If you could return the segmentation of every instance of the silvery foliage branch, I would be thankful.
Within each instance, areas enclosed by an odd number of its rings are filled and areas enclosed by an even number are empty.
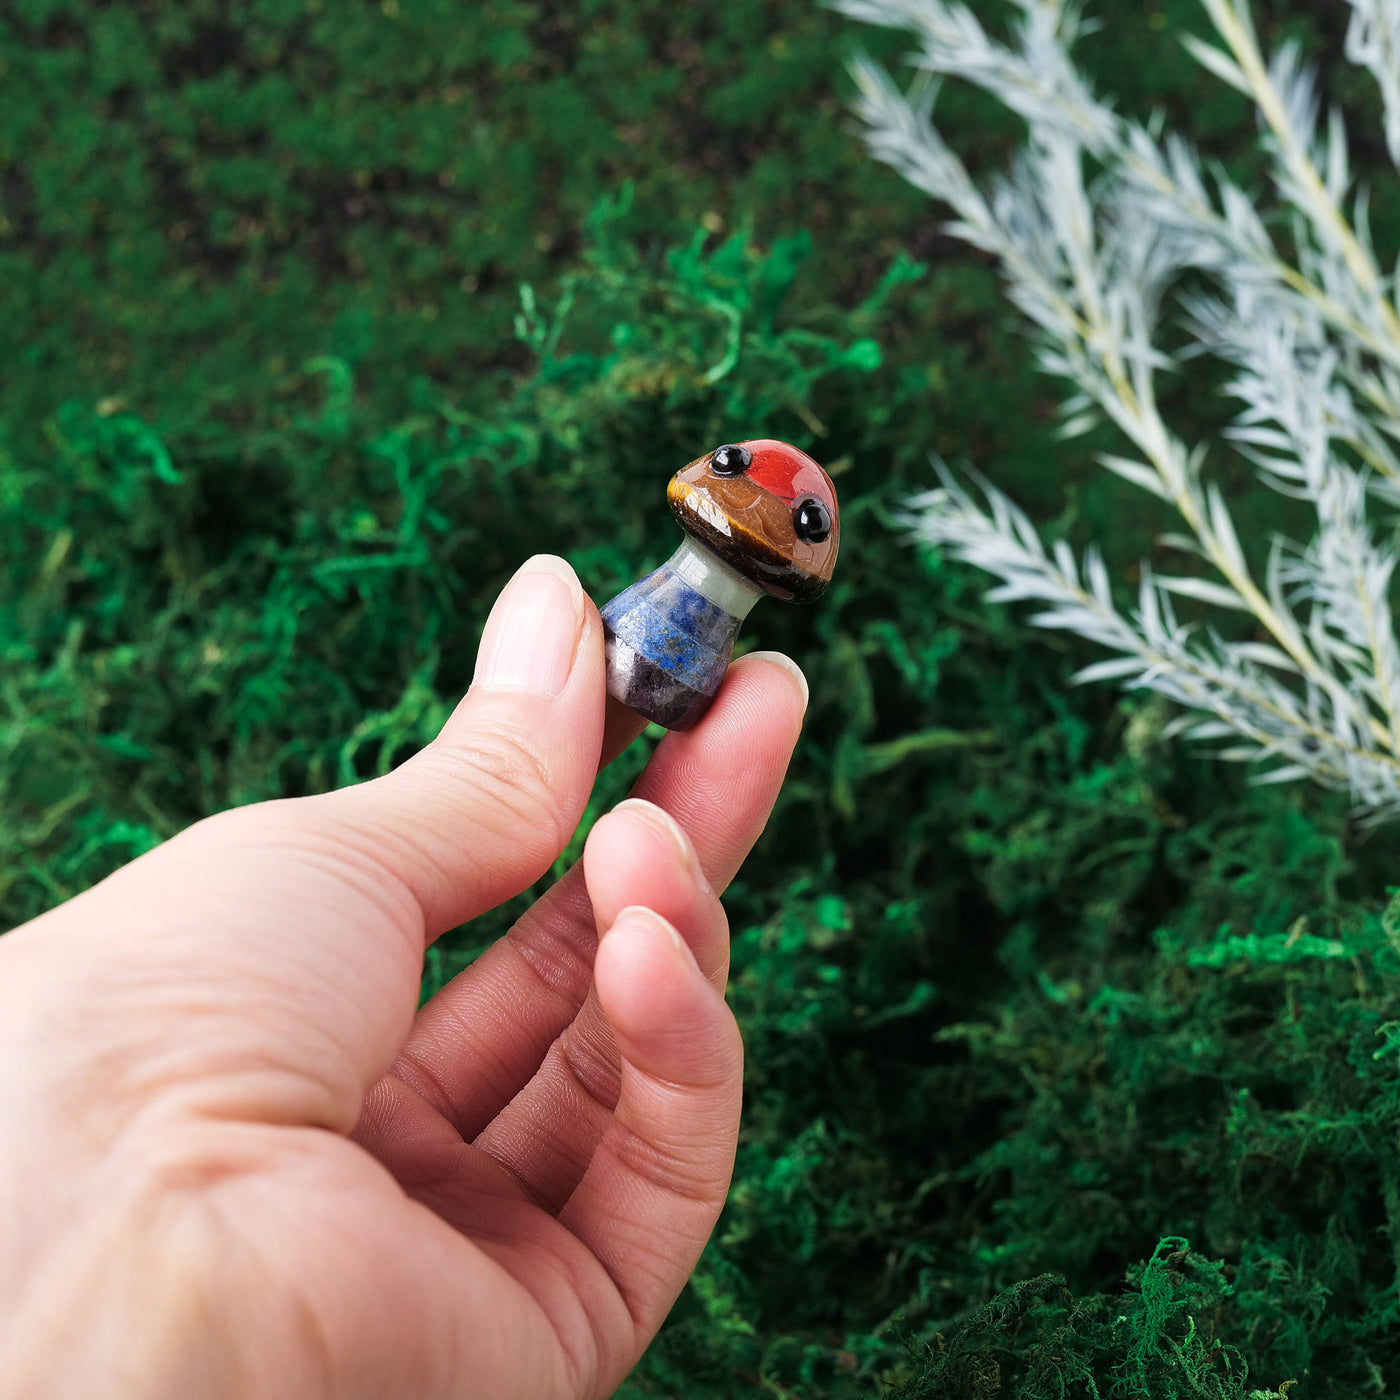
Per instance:
[[[1355,192],[1341,117],[1322,119],[1314,78],[1295,45],[1264,57],[1246,0],[1202,0],[1220,42],[1185,41],[1206,68],[1256,103],[1275,195],[1295,251],[1282,254],[1254,200],[1158,122],[1133,123],[1095,96],[1070,55],[1089,27],[1065,0],[1015,0],[1019,15],[1010,43],[994,38],[966,6],[946,0],[830,0],[851,17],[913,32],[920,75],[906,94],[869,58],[854,61],[859,111],[871,152],[954,212],[949,231],[1000,260],[1009,296],[1038,329],[1042,366],[1070,384],[1064,432],[1073,437],[1107,417],[1131,444],[1132,454],[1101,456],[1102,465],[1173,507],[1186,528],[1162,541],[1208,566],[1209,576],[1156,574],[1145,567],[1132,613],[1116,610],[1101,558],[1045,549],[1027,518],[986,482],[976,497],[942,470],[943,486],[909,502],[916,534],[1002,578],[994,598],[1039,601],[1038,624],[1071,630],[1118,653],[1079,674],[1159,691],[1189,711],[1177,726],[1198,739],[1231,740],[1223,756],[1262,762],[1261,781],[1307,778],[1350,792],[1363,818],[1400,817],[1400,657],[1389,598],[1397,557],[1368,524],[1367,500],[1400,504],[1400,327],[1395,278],[1381,270],[1369,233],[1365,197]],[[1208,444],[1183,442],[1161,415],[1157,379],[1175,363],[1160,345],[1164,306],[1185,271],[1203,273],[1214,290],[1184,299],[1192,353],[1214,355],[1232,368],[1229,392],[1244,405],[1227,437],[1270,488],[1312,504],[1318,529],[1306,546],[1277,539],[1261,572],[1248,563],[1223,496],[1207,477]],[[974,82],[1027,120],[1028,140],[1009,172],[979,186],[932,121],[939,81],[951,77]],[[1346,54],[1378,78],[1392,153],[1400,161],[1400,0],[1354,0]],[[1174,596],[1250,615],[1265,639],[1240,642],[1177,621]]]

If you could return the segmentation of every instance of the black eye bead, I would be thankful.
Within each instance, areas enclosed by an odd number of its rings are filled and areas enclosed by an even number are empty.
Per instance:
[[[811,543],[821,543],[829,537],[832,527],[832,518],[830,510],[820,498],[813,496],[802,500],[794,507],[793,518],[795,532],[798,538]]]
[[[715,473],[724,476],[737,475],[747,470],[752,464],[752,454],[746,447],[731,444],[722,446],[715,450],[711,458],[711,467]]]

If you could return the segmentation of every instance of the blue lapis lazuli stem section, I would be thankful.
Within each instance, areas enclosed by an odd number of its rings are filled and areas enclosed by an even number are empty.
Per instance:
[[[627,705],[668,728],[686,728],[696,722],[719,687],[730,660],[741,620],[682,580],[669,561],[609,601],[601,611],[607,639],[609,691]]]

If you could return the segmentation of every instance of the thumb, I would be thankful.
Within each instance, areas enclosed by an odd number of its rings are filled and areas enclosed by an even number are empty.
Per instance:
[[[421,908],[430,939],[521,891],[548,871],[580,822],[598,767],[605,707],[603,634],[600,618],[568,564],[555,556],[538,554],[522,565],[495,603],[483,632],[473,684],[434,742],[393,772],[366,783],[311,799],[361,854],[407,888]]]

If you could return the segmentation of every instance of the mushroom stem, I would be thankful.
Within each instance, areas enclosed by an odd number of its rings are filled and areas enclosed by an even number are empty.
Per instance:
[[[688,536],[666,563],[612,599],[601,610],[606,640],[608,693],[651,720],[673,730],[692,727],[706,711],[724,676],[742,620],[763,592],[698,541]]]
[[[693,537],[687,535],[673,555],[662,568],[671,570],[677,578],[739,621],[743,620],[763,594],[763,590],[721,559],[709,548]]]

